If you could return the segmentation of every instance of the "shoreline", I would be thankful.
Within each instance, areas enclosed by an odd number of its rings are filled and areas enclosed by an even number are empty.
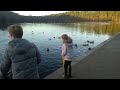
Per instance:
[[[75,57],[73,61],[72,62],[71,66],[73,67],[74,66],[78,63],[82,61],[83,59],[87,57],[91,54],[96,51],[101,47],[108,43],[109,41],[113,39],[118,35],[120,34],[120,32],[118,33],[112,37],[108,39],[103,42],[102,42],[90,51],[83,55],[79,57]],[[62,67],[58,69],[44,78],[42,79],[59,79],[60,75],[62,77],[63,72],[64,73],[63,69],[64,71],[63,67]]]

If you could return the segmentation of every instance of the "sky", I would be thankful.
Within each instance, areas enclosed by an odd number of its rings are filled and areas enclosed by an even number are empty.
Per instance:
[[[53,14],[62,13],[67,11],[11,11],[17,13],[21,15],[30,16],[28,15],[35,16],[41,16]]]

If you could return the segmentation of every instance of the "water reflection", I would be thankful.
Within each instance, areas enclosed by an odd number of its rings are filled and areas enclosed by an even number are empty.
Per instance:
[[[99,34],[97,35],[102,34],[106,34],[110,36],[112,36],[119,32],[120,32],[120,25],[115,23],[108,23],[98,22],[100,23],[92,22],[85,22],[83,23],[69,23],[65,24],[67,23],[57,24],[53,24],[56,25],[63,26],[67,29],[78,30],[82,33],[83,32],[92,33]]]
[[[85,32],[90,33],[99,34],[97,35],[102,34],[106,34],[110,36],[113,36],[114,35],[118,32],[120,32],[120,25],[115,23],[110,23],[106,24],[102,23],[90,22],[85,22],[81,23],[60,23],[52,24],[52,23],[48,25],[52,27],[55,26],[53,27],[58,27],[62,29],[63,26],[65,30],[66,28],[66,30],[71,29],[75,31],[77,30],[81,33]],[[8,26],[13,24],[14,23],[10,24],[12,23],[1,24],[0,22],[0,30],[5,30]],[[23,26],[27,24],[21,23],[22,27]],[[33,25],[36,25],[36,23],[33,23]]]
[[[120,25],[119,25],[112,23],[108,24],[91,22],[86,22],[82,23],[57,23],[53,24],[37,23],[21,23],[19,24],[23,27],[24,33],[23,38],[25,38],[32,42],[36,44],[40,51],[42,61],[39,67],[39,74],[41,77],[42,78],[49,74],[61,66],[61,49],[62,41],[61,39],[57,39],[63,34],[66,33],[73,39],[73,43],[76,44],[77,44],[78,47],[74,47],[74,52],[75,56],[79,56],[89,51],[89,50],[87,49],[96,47],[97,45],[106,40],[110,37],[114,35],[120,31]],[[8,33],[9,32],[4,31],[0,31],[0,56],[2,57],[3,54],[8,42],[9,42]],[[82,46],[84,43],[85,45],[87,40],[94,41],[94,44],[90,44],[89,47],[86,47]],[[1,26],[0,27],[0,28],[4,28],[8,27],[8,23],[7,25]],[[48,53],[46,50],[48,48],[50,49]],[[57,38],[53,38],[53,37],[57,37]],[[48,39],[52,38],[51,39],[51,40]],[[0,59],[1,61],[1,57]]]

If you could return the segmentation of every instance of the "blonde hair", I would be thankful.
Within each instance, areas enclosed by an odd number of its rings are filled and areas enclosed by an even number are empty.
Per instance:
[[[69,36],[67,42],[68,43],[72,43],[72,40]]]
[[[66,34],[64,34],[61,36],[63,40],[63,43],[72,43],[72,39]]]

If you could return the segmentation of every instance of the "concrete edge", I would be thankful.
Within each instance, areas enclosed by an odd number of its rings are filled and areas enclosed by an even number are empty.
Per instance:
[[[79,57],[75,57],[73,62],[72,60],[72,62],[71,66],[73,67],[75,65],[86,57],[88,56],[92,53],[97,50],[102,46],[104,45],[115,37],[120,34],[120,32],[118,33],[112,37],[102,42],[90,51],[86,53],[86,54]],[[63,77],[62,76],[62,75],[64,72],[64,68],[62,67],[58,69],[44,78],[45,79],[58,79],[59,76]]]

